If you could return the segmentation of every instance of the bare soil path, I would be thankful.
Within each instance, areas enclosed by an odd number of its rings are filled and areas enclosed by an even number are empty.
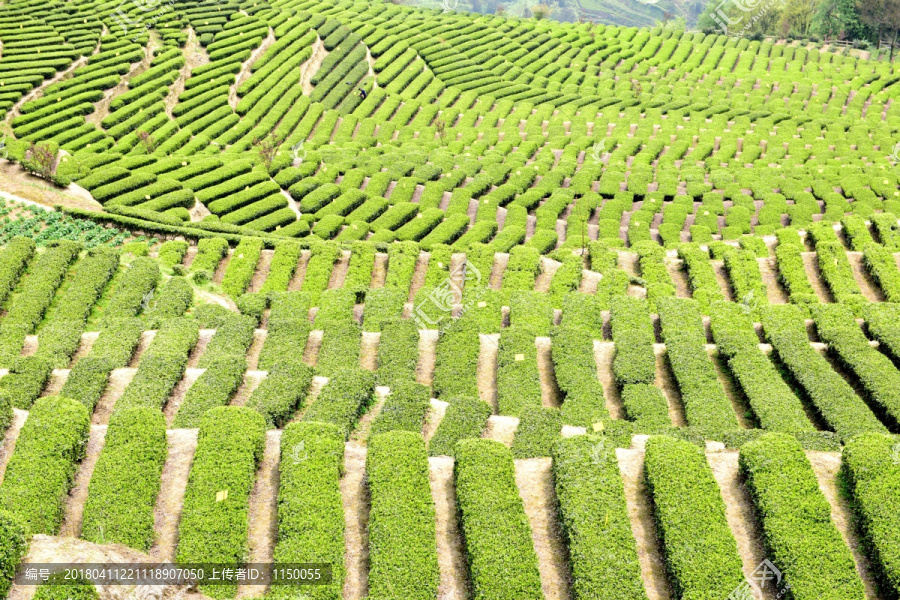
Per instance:
[[[451,457],[429,457],[429,477],[432,497],[435,504],[437,549],[440,578],[438,597],[442,600],[467,600],[467,570],[464,546],[457,510],[455,494],[455,485],[453,472],[454,462]]]
[[[343,589],[343,600],[363,600],[368,594],[368,524],[370,507],[366,482],[365,466],[366,460],[366,448],[358,442],[353,441],[346,443],[345,456],[345,474],[340,482],[345,518],[345,558],[346,576]]]
[[[87,499],[89,485],[94,469],[105,444],[107,425],[93,425],[91,429],[85,452],[85,457],[82,461],[76,474],[72,488],[66,502],[63,521],[60,531],[60,535],[66,537],[80,537],[83,523],[84,506]]]
[[[154,512],[154,530],[157,535],[156,543],[150,550],[149,554],[152,561],[174,561],[178,540],[178,528],[183,507],[183,503],[192,461],[196,450],[199,429],[177,429],[167,431],[168,445],[168,454],[161,476],[161,486]]]

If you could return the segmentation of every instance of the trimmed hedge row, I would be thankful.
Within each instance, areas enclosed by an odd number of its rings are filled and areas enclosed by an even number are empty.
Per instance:
[[[246,406],[257,411],[265,417],[268,428],[283,428],[295,413],[303,404],[310,388],[313,376],[313,369],[300,361],[291,361],[281,362],[271,367],[268,375],[253,392]]]
[[[900,302],[900,273],[891,251],[880,245],[871,242],[863,250],[863,261],[866,269],[881,289],[887,302],[895,303]]]
[[[477,368],[480,352],[480,338],[477,330],[467,325],[465,317],[441,334],[437,343],[433,387],[437,397],[467,396],[478,397]]]
[[[694,300],[667,298],[657,303],[667,358],[679,387],[688,425],[699,429],[712,436],[719,436],[724,432],[738,427],[738,422],[732,406],[721,386],[715,369],[705,349],[706,337],[699,304]]]
[[[370,434],[374,435],[380,433],[401,430],[421,434],[427,412],[430,405],[431,389],[427,386],[410,381],[399,381],[392,386],[390,395],[386,398],[381,411],[372,423]]]
[[[813,315],[820,339],[829,345],[829,351],[835,355],[841,364],[857,377],[859,383],[866,393],[866,399],[877,416],[893,430],[900,428],[900,374],[889,358],[870,346],[867,339],[853,317],[849,307],[834,304],[814,307]]]
[[[435,509],[430,490],[428,455],[420,432],[394,431],[371,436],[369,441],[366,463],[367,482],[371,500],[369,523],[369,595],[374,598],[383,597],[428,600],[436,599],[440,577],[437,556],[435,522]]]
[[[455,451],[456,459],[454,466],[457,502],[474,596],[499,600],[541,600],[543,596],[537,558],[533,545],[530,526],[515,481],[515,469],[511,451],[500,442],[482,439],[467,439],[458,443]]]
[[[30,238],[22,237],[15,237],[8,241],[0,253],[0,306],[4,303],[15,288],[27,265],[34,255],[36,246],[34,241]]]
[[[188,391],[175,417],[173,424],[173,428],[191,428],[199,426],[201,418],[209,410],[213,408],[226,405],[242,383],[244,374],[246,370],[246,359],[242,356],[226,356],[208,360],[205,364],[206,371],[198,378]]]
[[[611,309],[611,319],[612,335],[616,348],[616,353],[613,364],[614,377],[619,386],[636,383],[653,384],[656,376],[656,361],[654,352],[655,334],[646,301],[629,297],[618,297],[613,299]]]
[[[560,410],[554,407],[549,407],[526,405],[519,413],[519,421],[512,446],[512,451],[515,458],[531,458],[549,456],[554,443],[560,436],[562,421]]]
[[[57,535],[63,519],[66,500],[73,483],[78,461],[84,457],[85,447],[90,431],[90,416],[84,406],[73,400],[59,397],[47,397],[39,400],[32,407],[18,437],[13,454],[7,465],[3,482],[0,486],[0,508],[25,529],[27,538],[36,534]]]
[[[896,459],[898,439],[882,434],[872,433],[861,435],[848,443],[842,454],[843,472],[854,500],[853,508],[864,537],[865,547],[885,588],[893,595],[900,594],[900,548],[897,543],[897,533],[900,529],[900,465]]]
[[[243,238],[234,250],[229,261],[221,284],[223,291],[235,299],[246,291],[251,281],[260,258],[263,247],[263,241],[255,238]]]
[[[793,378],[805,391],[816,410],[828,427],[845,440],[864,432],[886,432],[885,428],[845,379],[835,372],[828,360],[810,346],[802,312],[796,306],[768,306],[761,315],[766,335],[779,359]]]
[[[167,455],[166,421],[161,412],[152,408],[136,408],[116,412],[110,419],[103,450],[93,472],[84,509],[82,538],[100,544],[117,543],[146,552],[154,542],[154,511],[160,487],[160,478]]]
[[[140,312],[147,307],[160,278],[159,262],[148,257],[139,257],[132,262],[127,271],[118,279],[110,300],[103,313],[104,319],[122,319],[136,316]]]
[[[711,312],[711,327],[720,355],[724,358],[748,399],[751,407],[762,428],[771,431],[796,432],[810,431],[814,429],[807,417],[800,401],[767,356],[758,347],[758,338],[746,313],[738,305],[721,302],[716,304]]]
[[[780,433],[769,433],[741,447],[739,461],[740,469],[754,502],[763,531],[767,555],[784,574],[784,583],[790,586],[792,597],[798,600],[862,600],[865,596],[864,587],[857,573],[853,558],[831,519],[831,507],[819,489],[816,477],[800,443],[791,436]]]
[[[594,354],[594,339],[591,331],[579,326],[569,325],[564,319],[564,324],[551,330],[551,352],[556,380],[560,390],[564,395],[561,411],[562,421],[567,424],[588,427],[609,417],[605,404],[603,389],[597,376]]]
[[[528,406],[541,407],[542,395],[534,331],[527,326],[519,325],[504,329],[500,336],[498,356],[497,379],[497,400],[499,414],[517,416]]]
[[[273,560],[278,563],[326,563],[332,566],[332,583],[325,586],[310,586],[305,593],[315,600],[341,600],[345,574],[345,547],[344,540],[345,524],[340,481],[344,471],[345,436],[336,425],[316,422],[290,423],[285,429],[281,439],[280,481],[278,496],[278,534]],[[293,586],[273,586],[270,595],[279,599],[295,598],[296,590]]]
[[[256,471],[265,447],[265,420],[256,412],[247,408],[226,406],[209,410],[201,419],[196,452],[193,459],[184,499],[182,515],[179,525],[179,538],[176,561],[180,563],[214,563],[240,565],[244,563],[247,553],[249,498],[256,479]],[[202,593],[217,598],[232,598],[236,591],[235,583],[201,586]]]
[[[450,399],[448,408],[434,435],[429,442],[429,455],[434,456],[446,455],[454,456],[458,441],[465,439],[480,438],[490,416],[492,412],[490,405],[476,397],[459,396]]]
[[[645,473],[648,489],[652,495],[656,522],[666,557],[666,567],[677,596],[684,598],[726,598],[743,582],[742,563],[735,539],[726,520],[725,505],[703,450],[689,442],[664,436],[651,436],[646,444]]]
[[[396,319],[383,323],[378,350],[378,367],[376,371],[377,384],[394,387],[402,382],[416,382],[419,357],[418,349],[420,333],[415,323],[409,319]]]
[[[843,245],[838,241],[825,241],[816,244],[816,256],[821,274],[832,295],[837,302],[848,305],[857,313],[867,301],[863,295],[855,279]]]
[[[369,370],[347,368],[334,374],[304,415],[303,421],[318,421],[336,425],[345,438],[349,437],[355,426],[359,417],[367,410],[372,400],[375,385],[374,376]]]
[[[775,251],[776,263],[778,271],[779,282],[783,285],[789,294],[791,303],[798,304],[815,304],[819,302],[818,298],[808,279],[803,260],[801,242],[797,239],[796,243],[780,242]]]

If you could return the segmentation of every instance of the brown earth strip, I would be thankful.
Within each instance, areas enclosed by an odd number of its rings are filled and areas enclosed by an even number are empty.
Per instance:
[[[428,444],[440,425],[446,413],[449,403],[432,398],[430,404],[425,423],[422,430],[424,441]]]
[[[489,288],[495,290],[501,289],[502,284],[503,274],[508,264],[510,257],[508,253],[499,253],[495,255],[489,281]]]
[[[301,421],[306,412],[309,408],[316,400],[324,387],[328,382],[330,378],[319,376],[314,376],[306,398],[300,410],[298,410],[291,420],[291,422],[297,422]]]
[[[277,537],[277,502],[280,478],[279,474],[281,430],[268,430],[266,434],[266,442],[263,457],[257,472],[255,484],[249,499],[249,507],[248,562],[255,563],[270,564],[273,559],[274,544]],[[267,585],[243,585],[238,588],[237,598],[258,598],[265,594]]]
[[[726,270],[724,266],[724,261],[720,260],[711,260],[710,263],[715,273],[718,284],[726,301],[733,302],[735,301],[734,293]]]
[[[645,484],[644,473],[644,451],[630,449],[617,449],[616,454],[623,479],[627,506],[633,534],[636,542],[643,580],[649,600],[668,600],[674,597],[671,591],[667,580],[664,556],[658,537],[655,524],[651,498]]]
[[[654,344],[654,351],[656,363],[656,377],[654,385],[662,391],[667,401],[670,420],[672,424],[677,427],[683,427],[687,426],[684,407],[679,388],[669,364],[664,344]]]
[[[255,390],[266,378],[268,373],[264,371],[253,370],[249,370],[245,372],[242,383],[228,404],[234,406],[244,406],[250,398]]]
[[[96,406],[92,418],[92,424],[97,425],[104,425],[108,424],[116,402],[122,395],[135,376],[137,369],[131,368],[124,369],[116,369],[111,372],[107,386]]]
[[[676,291],[676,297],[681,298],[691,298],[690,287],[686,271],[684,269],[682,260],[675,258],[667,257],[664,261],[667,270],[674,284]]]
[[[191,465],[197,447],[198,429],[178,429],[167,431],[168,445],[168,456],[161,475],[161,486],[154,512],[154,530],[157,534],[156,542],[149,552],[152,561],[174,561],[178,538],[178,528]]]
[[[216,331],[215,329],[201,329],[199,332],[198,342],[192,350],[186,364],[186,368],[197,368],[200,359]]]
[[[597,367],[597,375],[604,393],[606,407],[613,419],[624,419],[624,410],[620,394],[614,378],[612,366],[613,359],[615,355],[615,346],[613,342],[603,342],[594,340],[594,356]]]
[[[410,303],[414,302],[415,296],[419,289],[424,285],[430,254],[425,252],[420,252],[416,262],[414,271],[407,300]]]
[[[739,424],[741,428],[748,429],[753,427],[752,421],[748,418],[749,404],[738,384],[735,382],[723,360],[719,357],[717,349],[712,345],[706,345],[707,353],[716,371],[717,376],[725,394],[731,403]]]
[[[350,439],[361,444],[365,444],[370,434],[372,424],[376,418],[381,412],[387,398],[391,392],[389,387],[385,386],[379,386],[375,387],[374,403],[365,409],[367,411],[360,416],[355,428],[351,435]]]
[[[79,360],[89,354],[95,342],[99,336],[99,332],[84,332],[81,337],[81,341],[78,348],[73,356],[70,368],[74,366],[77,362]]]
[[[303,362],[312,367],[316,367],[319,352],[323,339],[324,332],[321,330],[312,330],[309,335],[304,351]]]
[[[375,257],[370,285],[370,288],[380,288],[384,286],[387,274],[388,262],[389,254],[380,252],[375,254]]]
[[[42,397],[57,396],[62,389],[69,375],[70,371],[69,369],[53,369],[50,376],[49,380],[41,394]]]
[[[863,295],[871,302],[885,302],[885,297],[883,292],[878,286],[864,265],[862,252],[852,252],[848,251],[846,254],[852,269],[853,275]]]
[[[749,578],[766,557],[762,532],[757,521],[754,507],[749,492],[740,479],[737,452],[713,452],[706,455],[714,476],[719,486],[726,508],[726,520],[737,542],[737,548],[742,560],[743,573]]]
[[[156,330],[150,330],[142,332],[142,333],[137,346],[128,367],[133,368],[137,368],[139,364],[141,357],[150,345],[156,334]]]
[[[228,265],[233,255],[233,251],[229,251],[222,260],[217,267],[215,271],[213,276],[212,283],[219,285],[222,283]]]
[[[249,371],[258,369],[259,358],[267,336],[267,330],[263,329],[256,329],[253,335],[253,339],[247,353],[247,363]]]
[[[370,507],[366,482],[365,464],[366,460],[366,447],[357,442],[351,441],[346,444],[344,465],[345,473],[340,482],[345,518],[345,560],[346,576],[343,589],[343,600],[363,600],[368,594],[368,569],[369,565],[368,540],[368,524]]]
[[[184,400],[189,389],[207,369],[200,369],[192,368],[186,369],[182,378],[175,387],[163,409],[164,414],[167,422],[167,426],[171,427],[179,409]]]
[[[436,360],[436,346],[438,339],[438,330],[420,330],[418,353],[419,359],[417,367],[417,382],[421,384],[431,386],[433,383]]]
[[[514,439],[516,430],[519,424],[519,419],[515,417],[491,415],[488,420],[487,425],[482,435],[482,438],[498,441],[511,448]]]
[[[551,338],[547,337],[537,337],[535,343],[537,350],[537,360],[539,372],[542,395],[542,404],[546,407],[559,407],[561,404],[561,394],[555,376],[555,372],[551,354]]]
[[[291,280],[288,286],[288,291],[298,291],[301,289],[309,261],[311,257],[311,251],[307,250],[300,251],[301,252],[297,267]]]
[[[535,291],[546,293],[549,291],[551,282],[554,274],[558,270],[562,263],[542,256],[540,264],[541,269],[535,280]]]
[[[84,507],[87,498],[89,485],[94,469],[105,444],[105,437],[107,429],[107,425],[96,425],[91,427],[90,434],[85,450],[85,457],[81,462],[65,505],[64,516],[59,535],[66,537],[80,537],[82,528]]]
[[[378,351],[381,334],[380,332],[363,332],[362,337],[360,353],[360,367],[372,371],[376,371],[378,364]]]
[[[870,600],[878,600],[878,596],[873,566],[868,558],[862,545],[854,523],[854,518],[846,497],[842,493],[840,489],[839,474],[841,467],[841,453],[807,451],[807,456],[817,477],[820,490],[831,506],[831,518],[851,552],[855,561],[857,570],[865,586],[866,598]]]
[[[13,421],[7,430],[4,438],[2,448],[0,448],[0,483],[1,485],[5,474],[6,467],[13,454],[16,442],[22,427],[27,419],[29,412],[19,409],[14,409]]]
[[[334,265],[328,285],[328,289],[337,289],[342,288],[348,272],[351,253],[350,251],[342,251],[340,259]]]
[[[780,283],[778,278],[777,269],[774,258],[757,258],[763,282],[766,286],[768,301],[772,304],[784,304],[789,302],[789,296]]]
[[[543,595],[546,600],[568,600],[571,596],[571,576],[568,566],[568,554],[559,525],[556,507],[557,503],[551,469],[552,459],[548,457],[515,460],[515,473],[516,483],[531,527],[533,544],[538,557],[538,564],[542,585]]]
[[[253,276],[249,285],[248,292],[252,293],[260,291],[269,273],[274,254],[274,250],[268,250],[264,249],[261,253],[260,258]]]
[[[823,279],[818,265],[817,254],[814,252],[801,252],[802,257],[807,277],[820,302],[827,303],[833,302],[832,296]]]
[[[598,273],[586,269],[582,271],[582,278],[578,292],[585,294],[595,294],[602,276]]]
[[[463,540],[458,517],[455,494],[455,486],[453,470],[455,461],[449,457],[429,457],[429,476],[432,497],[435,502],[437,551],[440,576],[438,595],[439,600],[467,600],[467,567]]]
[[[498,350],[500,334],[479,334],[480,344],[480,350],[476,376],[478,389],[480,398],[491,406],[494,413],[498,413],[497,388]]]

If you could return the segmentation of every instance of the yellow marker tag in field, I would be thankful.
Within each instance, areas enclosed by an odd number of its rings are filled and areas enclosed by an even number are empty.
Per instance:
[[[603,422],[597,422],[593,424],[593,431],[597,433],[601,432],[604,430],[604,426]]]
[[[516,354],[515,357],[515,361],[519,362],[520,361],[524,361],[525,357],[524,354]]]
[[[485,308],[487,305],[488,304],[484,301],[480,301],[477,306],[480,308]]]
[[[228,495],[228,490],[225,490],[217,492],[216,497],[216,502],[221,502],[227,499]]]

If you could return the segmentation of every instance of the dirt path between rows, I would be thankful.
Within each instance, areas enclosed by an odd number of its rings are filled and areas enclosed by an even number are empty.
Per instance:
[[[82,461],[75,476],[74,482],[66,501],[63,520],[60,531],[60,535],[66,537],[80,537],[83,523],[84,506],[87,499],[89,485],[94,469],[105,444],[105,437],[107,429],[107,425],[93,425],[91,429],[85,452],[85,457]]]
[[[494,413],[498,413],[497,386],[497,378],[499,343],[500,334],[479,334],[480,344],[480,350],[476,374],[479,397],[491,406]]]
[[[770,304],[784,304],[789,302],[789,296],[779,282],[776,263],[774,258],[766,257],[768,258],[757,258],[757,260],[762,278],[767,290],[767,297]]]
[[[379,253],[375,253],[375,257],[373,265],[372,276],[370,283],[370,288],[374,289],[384,287],[386,279],[388,266],[388,261],[389,255],[386,253]]]
[[[235,78],[235,82],[230,86],[228,98],[228,102],[232,109],[236,108],[240,100],[237,93],[238,88],[250,77],[253,66],[257,61],[275,41],[274,32],[270,26],[267,36],[262,41],[260,45],[252,52],[250,57],[243,63],[240,70]]]
[[[209,63],[210,59],[204,47],[199,43],[199,39],[195,32],[192,28],[188,28],[188,39],[184,47],[183,52],[185,59],[185,65],[182,67],[176,80],[170,87],[170,91],[165,100],[166,108],[166,112],[170,118],[173,118],[172,110],[177,103],[179,97],[184,90],[186,80],[190,78],[192,71],[198,67]]]
[[[677,427],[683,427],[687,426],[684,407],[680,391],[668,361],[664,344],[654,344],[654,351],[656,363],[656,376],[654,385],[662,391],[667,401],[669,417],[672,424]]]
[[[324,332],[321,330],[312,330],[308,336],[306,345],[304,349],[303,362],[311,367],[315,367],[317,364],[318,356],[323,340]]]
[[[538,557],[538,564],[545,600],[568,600],[571,596],[571,576],[568,566],[568,553],[560,529],[556,506],[556,497],[551,470],[552,459],[548,457],[515,460],[515,480],[531,527],[533,544]]]
[[[713,268],[720,289],[726,301],[731,302],[735,301],[734,291],[730,282],[727,271],[722,260],[711,260],[710,263]]]
[[[95,108],[93,112],[85,116],[85,121],[99,126],[102,121],[110,114],[110,105],[114,98],[128,91],[130,80],[148,69],[154,56],[154,52],[161,47],[161,38],[156,30],[151,29],[148,33],[149,37],[144,56],[138,63],[133,63],[130,71],[121,77],[119,83],[112,88],[105,90],[103,100],[94,103]]]
[[[187,369],[194,369],[198,367],[199,362],[212,338],[216,334],[216,329],[201,329],[199,331],[198,342],[191,351],[186,366]]]
[[[603,390],[606,408],[613,419],[624,419],[624,410],[620,394],[616,384],[613,372],[612,365],[615,354],[615,346],[613,342],[603,342],[594,340],[594,356],[597,367],[597,375]]]
[[[869,272],[865,267],[863,261],[863,253],[848,251],[846,255],[851,267],[854,278],[862,293],[865,298],[872,302],[884,302],[885,298],[883,293],[871,276]]]
[[[546,293],[549,292],[550,286],[553,276],[563,263],[543,257],[542,256],[540,263],[540,272],[536,278],[534,287],[535,291]]]
[[[297,267],[291,280],[288,286],[288,291],[298,291],[301,289],[309,261],[311,257],[311,251],[307,250],[302,250]]]
[[[267,330],[263,329],[256,329],[250,346],[247,352],[247,366],[248,370],[258,370],[259,358],[267,337]]]
[[[707,353],[715,369],[717,376],[725,394],[731,404],[741,428],[748,429],[753,427],[753,423],[746,417],[749,410],[749,403],[736,381],[735,382],[723,360],[719,356],[715,346],[707,345]]]
[[[378,352],[381,334],[380,332],[362,332],[362,336],[360,354],[360,367],[367,370],[376,371],[378,364]]]
[[[300,66],[301,76],[301,83],[304,95],[308,96],[312,94],[314,88],[310,81],[311,77],[318,71],[324,59],[328,53],[325,48],[322,40],[318,36],[313,44],[311,58]]]
[[[70,373],[70,369],[53,369],[43,391],[41,392],[40,397],[45,397],[58,396],[66,382]]]
[[[343,287],[349,268],[349,263],[351,255],[351,252],[346,250],[341,253],[339,260],[334,264],[327,289],[338,289]]]
[[[4,437],[2,449],[0,449],[0,485],[2,483],[8,463],[14,452],[15,445],[22,427],[27,419],[29,412],[19,409],[13,409],[14,413],[13,420]]]
[[[833,300],[830,291],[825,284],[818,265],[817,254],[814,252],[801,252],[807,278],[821,303],[831,303]]]
[[[266,441],[263,457],[257,472],[255,484],[250,496],[248,519],[249,526],[248,541],[248,562],[270,564],[273,559],[274,546],[277,535],[277,502],[280,479],[279,473],[281,430],[268,430],[266,434]],[[238,588],[237,598],[257,598],[265,595],[267,585],[243,585]]]
[[[596,293],[599,283],[602,279],[602,275],[591,270],[584,269],[582,272],[582,277],[578,291],[583,294],[591,295]]]
[[[437,330],[420,330],[418,350],[419,361],[417,367],[417,383],[430,386],[433,384],[434,374],[436,362],[436,346],[438,341],[439,333]]]
[[[116,403],[122,396],[125,390],[134,378],[137,372],[137,368],[124,368],[122,369],[114,369],[111,373],[106,387],[102,395],[95,408],[92,418],[92,423],[96,425],[103,425],[108,424]]]
[[[427,445],[439,427],[444,417],[449,406],[449,403],[432,398],[427,413],[425,422],[423,426],[422,433],[424,439]]]
[[[720,489],[726,507],[726,520],[737,542],[737,548],[742,560],[742,566],[745,576],[750,577],[766,557],[762,532],[757,521],[754,507],[749,492],[741,481],[739,473],[739,452],[715,452],[705,454]]]
[[[617,449],[616,453],[623,480],[627,506],[633,534],[636,542],[642,577],[649,600],[669,600],[673,597],[667,580],[664,556],[658,539],[651,502],[644,478],[644,451],[629,449]]]
[[[156,534],[156,542],[149,552],[152,561],[172,561],[175,557],[178,540],[178,528],[183,507],[183,503],[191,466],[196,449],[199,429],[178,429],[167,431],[168,445],[168,454],[161,476],[161,486],[154,512],[154,530]]]
[[[429,261],[430,259],[430,253],[420,252],[415,263],[414,271],[407,300],[408,303],[413,303],[415,300],[415,294],[424,286]]]
[[[495,254],[488,284],[489,288],[495,290],[500,290],[502,286],[503,275],[507,267],[510,257],[508,253]]]
[[[690,288],[688,278],[683,266],[683,261],[679,259],[667,257],[664,261],[665,266],[676,289],[676,297],[681,298],[691,298]]]
[[[365,467],[367,451],[364,445],[354,441],[346,443],[345,454],[345,474],[340,482],[345,518],[345,558],[346,576],[343,589],[343,600],[362,600],[367,596],[369,559],[368,546],[368,525],[370,505],[366,482]]]
[[[261,253],[259,262],[253,275],[248,289],[248,293],[252,293],[260,291],[268,276],[271,266],[272,260],[274,256],[274,251],[264,249]]]
[[[451,457],[429,457],[429,479],[436,512],[436,530],[438,562],[440,571],[440,580],[437,597],[442,600],[467,600],[467,565],[455,498],[454,461]]]
[[[244,406],[261,383],[267,378],[268,372],[255,370],[247,370],[244,375],[242,382],[229,402],[229,406]]]
[[[537,361],[539,373],[541,389],[542,403],[543,407],[553,407],[558,408],[561,404],[561,394],[555,376],[555,370],[551,354],[551,338],[547,337],[537,337],[535,341],[537,349]]]
[[[865,588],[866,598],[870,600],[878,600],[874,569],[860,543],[859,536],[854,524],[854,518],[846,499],[842,494],[839,488],[838,474],[841,468],[841,455],[837,453],[808,451],[806,455],[810,462],[819,484],[819,488],[831,506],[831,517],[841,536],[853,555],[857,571],[863,581]]]
[[[489,439],[501,442],[508,447],[512,446],[517,428],[520,420],[516,417],[491,415],[488,419],[482,438]]]
[[[167,427],[171,427],[188,391],[199,378],[207,369],[186,369],[181,379],[176,385],[165,405],[163,411],[167,423]]]
[[[365,413],[361,415],[351,436],[351,440],[364,445],[368,439],[371,430],[372,424],[381,412],[387,399],[391,392],[390,388],[386,386],[376,386],[374,396],[374,402],[367,408]]]

